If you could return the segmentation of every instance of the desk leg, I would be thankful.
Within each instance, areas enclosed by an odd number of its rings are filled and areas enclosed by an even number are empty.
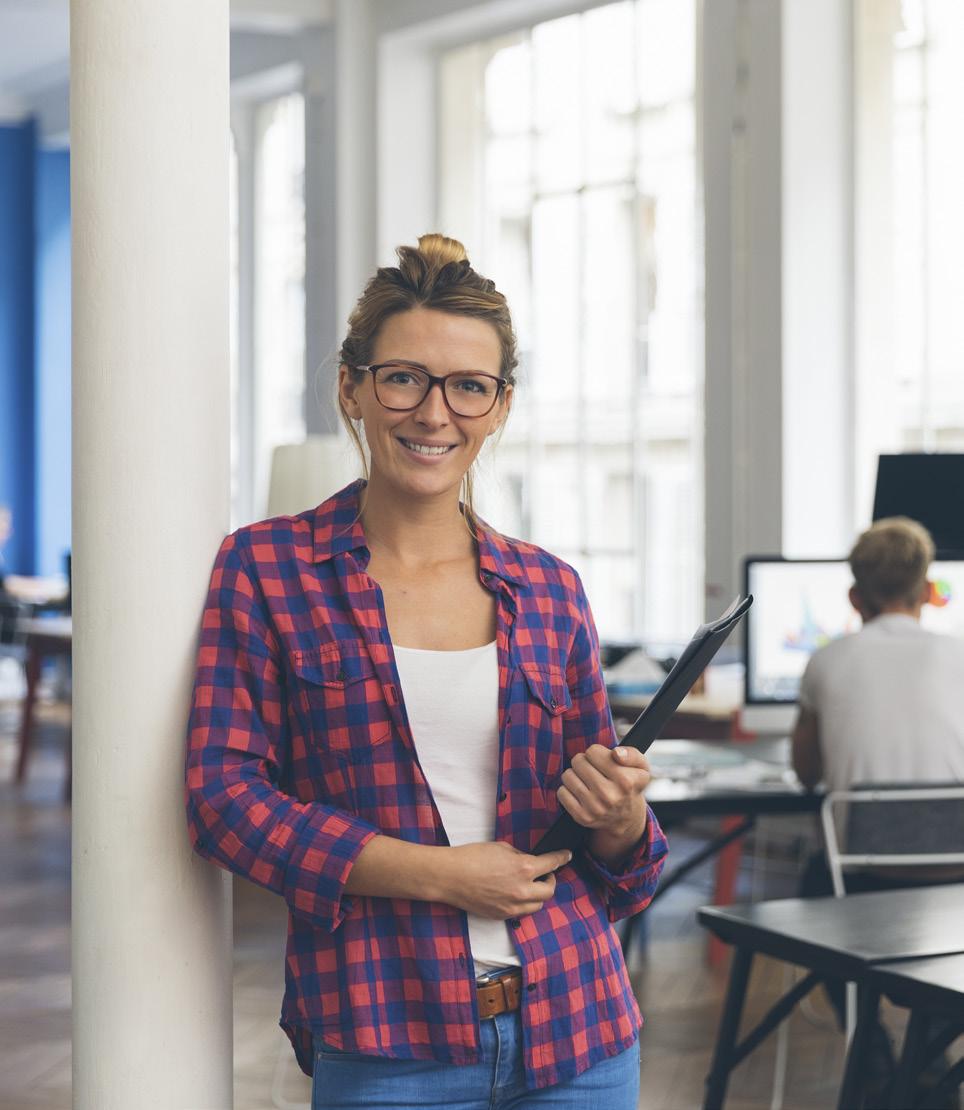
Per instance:
[[[737,1041],[742,1014],[754,953],[750,948],[737,947],[734,952],[726,996],[710,1071],[707,1077],[703,1110],[721,1110],[725,1098],[729,1075],[732,1068],[732,1058]]]
[[[33,716],[36,693],[41,667],[41,653],[32,647],[28,652],[25,664],[26,692],[24,697],[19,740],[19,752],[16,770],[16,783],[23,783],[32,737]]]
[[[867,1052],[873,1026],[877,1018],[880,992],[864,983],[858,983],[858,1013],[856,1029],[847,1054],[844,1073],[838,1100],[838,1110],[851,1110],[862,1105],[863,1085]]]
[[[734,901],[736,883],[743,846],[742,839],[737,839],[723,847],[717,859],[714,888],[713,905],[728,905]],[[712,967],[721,965],[725,958],[727,945],[711,934],[708,943],[708,963]],[[747,822],[742,816],[729,816],[722,819],[720,829],[722,837],[736,831]]]
[[[928,1028],[928,1018],[921,1012],[916,1010],[911,1013],[897,1070],[890,1098],[890,1106],[899,1110],[903,1107],[910,1106],[915,1079],[920,1069],[921,1057],[926,1044]]]

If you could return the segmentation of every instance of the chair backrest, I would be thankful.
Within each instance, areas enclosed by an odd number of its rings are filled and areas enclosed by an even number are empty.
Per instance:
[[[845,895],[843,872],[848,868],[872,866],[876,868],[945,865],[964,865],[964,782],[944,783],[858,783],[852,790],[829,792],[824,800],[821,813],[828,863],[836,896]],[[845,847],[840,844],[835,809],[845,805],[847,809]]]

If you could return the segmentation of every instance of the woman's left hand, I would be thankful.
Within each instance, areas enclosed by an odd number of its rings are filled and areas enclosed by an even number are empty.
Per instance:
[[[558,795],[560,803],[579,825],[608,834],[615,840],[638,840],[645,830],[647,808],[643,794],[651,779],[650,767],[646,756],[634,748],[622,747],[610,748],[594,743],[585,751],[575,755],[569,768],[563,773]]]

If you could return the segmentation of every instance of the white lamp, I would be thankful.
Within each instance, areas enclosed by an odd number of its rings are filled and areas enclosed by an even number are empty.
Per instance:
[[[267,509],[267,516],[294,515],[315,506],[361,475],[361,464],[353,446],[345,435],[312,435],[300,443],[275,446],[272,453]]]

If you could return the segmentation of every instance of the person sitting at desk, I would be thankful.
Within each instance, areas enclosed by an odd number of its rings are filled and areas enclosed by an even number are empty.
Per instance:
[[[908,783],[964,781],[964,640],[921,628],[920,613],[932,594],[927,572],[936,550],[925,527],[905,517],[880,519],[858,538],[848,558],[854,581],[848,596],[863,621],[860,631],[839,638],[814,653],[805,670],[799,692],[799,715],[792,736],[792,763],[803,786],[812,788],[822,781],[829,790],[846,790],[862,783]],[[844,879],[849,893],[960,879],[959,869],[850,871]],[[800,892],[803,897],[831,896],[835,891],[823,851],[812,855],[801,881]],[[884,1089],[892,1073],[893,1062],[889,1041],[879,1024],[872,1033],[870,1067],[874,1079]],[[825,982],[828,994],[843,1026],[845,985],[837,980]]]
[[[880,519],[859,537],[848,558],[854,581],[848,597],[864,623],[859,632],[839,638],[813,654],[802,678],[799,695],[800,713],[791,738],[794,770],[804,786],[811,788],[823,781],[829,790],[845,790],[865,782],[907,783],[964,781],[964,640],[921,628],[921,612],[932,591],[926,574],[934,555],[934,544],[925,527],[907,518]]]

